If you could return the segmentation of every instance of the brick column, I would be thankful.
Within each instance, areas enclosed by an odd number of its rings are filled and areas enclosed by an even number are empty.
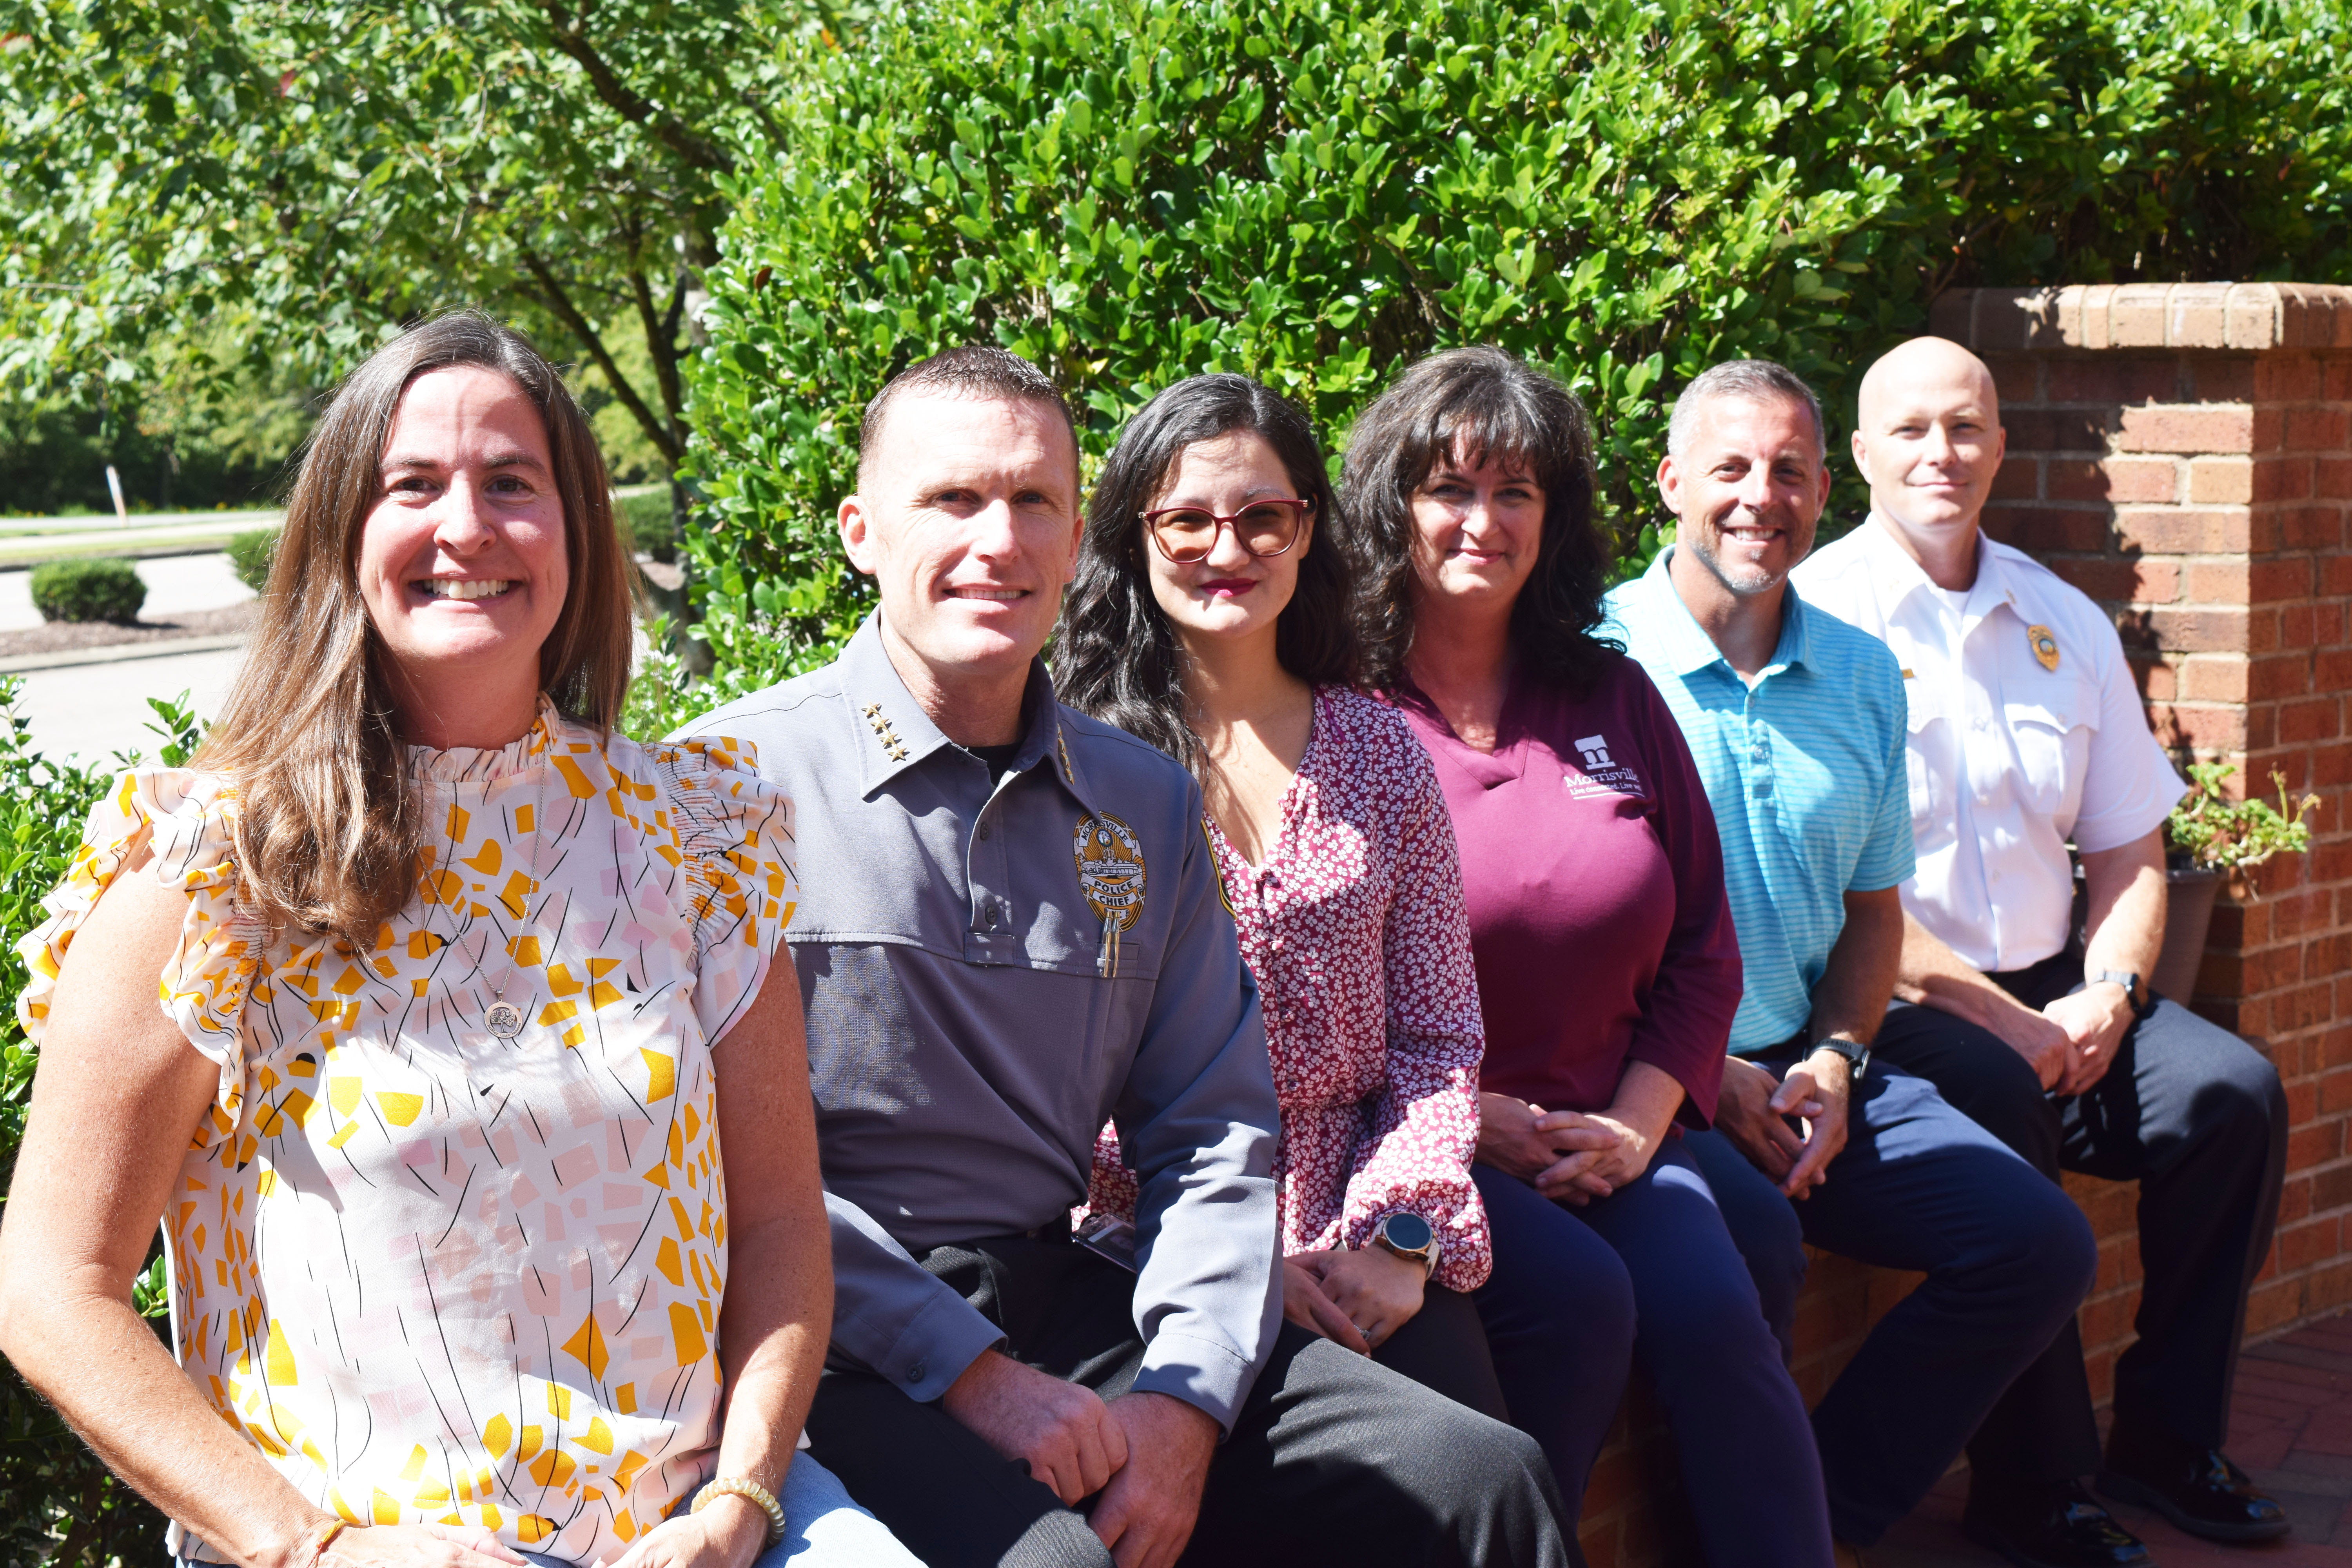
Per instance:
[[[2322,798],[2310,858],[2278,860],[2221,896],[2192,1005],[2266,1050],[2286,1083],[2293,1129],[2279,1238],[2250,1306],[2249,1333],[2274,1332],[2352,1302],[2352,1171],[2345,1124],[2352,1110],[2352,742],[2346,708],[2352,692],[2352,289],[2288,285],[2179,284],[1952,291],[1935,304],[1931,330],[1971,347],[1995,369],[2010,450],[1985,521],[1990,533],[2034,553],[2113,613],[2141,682],[2155,729],[2179,759],[2236,763],[2236,784],[2272,794],[2271,773]],[[2100,1228],[2105,1251],[2096,1292],[2083,1314],[2096,1388],[2105,1397],[2113,1355],[2127,1342],[2138,1273],[2128,1190],[2083,1181],[2070,1184]]]

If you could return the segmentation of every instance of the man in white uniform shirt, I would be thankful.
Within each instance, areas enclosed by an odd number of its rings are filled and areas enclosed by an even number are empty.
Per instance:
[[[2017,550],[1983,537],[1978,521],[2005,450],[1993,378],[1976,357],[1947,340],[1922,337],[1884,356],[1864,378],[1853,454],[1872,489],[1870,520],[1792,574],[1806,601],[1886,640],[1902,668],[1908,703],[1907,769],[1918,868],[1901,891],[1906,923],[1899,982],[1874,1053],[1933,1081],[1947,1098],[2055,1180],[2062,1168],[2138,1184],[2143,1290],[2135,1342],[2116,1363],[2115,1422],[2103,1464],[2074,1323],[2012,1385],[1970,1444],[1969,1533],[2019,1563],[2115,1564],[2149,1562],[2147,1551],[2089,1498],[2081,1480],[2095,1471],[2106,1495],[2154,1507],[2183,1529],[2215,1541],[2254,1541],[2284,1533],[2285,1514],[2221,1453],[2248,1288],[2267,1252],[2279,1199],[2287,1116],[2275,1070],[2241,1040],[2147,989],[2166,920],[2162,822],[2185,788],[2152,736],[2115,626],[2086,596]],[[2074,935],[2073,840],[2089,900],[2084,938]]]

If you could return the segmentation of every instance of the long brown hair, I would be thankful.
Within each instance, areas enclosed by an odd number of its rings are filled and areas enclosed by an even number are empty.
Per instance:
[[[1593,437],[1587,414],[1577,398],[1549,374],[1494,346],[1475,346],[1442,352],[1415,363],[1357,419],[1344,460],[1340,500],[1354,525],[1350,536],[1359,552],[1359,602],[1369,685],[1390,689],[1402,680],[1415,633],[1411,498],[1441,459],[1458,454],[1473,463],[1484,458],[1524,468],[1546,493],[1546,509],[1535,566],[1513,605],[1507,632],[1515,659],[1540,679],[1579,694],[1587,691],[1622,647],[1599,635],[1612,551],[1599,522]]]
[[[1191,377],[1160,392],[1123,428],[1093,489],[1075,584],[1062,609],[1053,673],[1059,700],[1149,742],[1200,773],[1207,755],[1187,722],[1184,663],[1173,629],[1152,595],[1143,512],[1154,503],[1187,447],[1238,431],[1261,437],[1285,466],[1295,495],[1314,502],[1313,532],[1291,600],[1276,621],[1276,655],[1282,668],[1308,684],[1353,685],[1359,666],[1346,531],[1311,425],[1304,413],[1249,376],[1219,372]]]
[[[225,709],[193,763],[231,780],[240,805],[234,836],[239,904],[273,930],[332,934],[363,948],[415,893],[415,857],[425,839],[422,805],[398,731],[382,644],[359,591],[357,566],[363,525],[380,498],[382,455],[406,388],[431,370],[474,365],[506,376],[537,405],[544,424],[565,525],[568,573],[564,605],[540,653],[541,687],[567,717],[607,731],[625,699],[631,662],[630,565],[615,534],[606,468],[587,422],[558,374],[520,334],[478,312],[459,311],[418,324],[376,352],[339,388],[304,447],[250,650]]]

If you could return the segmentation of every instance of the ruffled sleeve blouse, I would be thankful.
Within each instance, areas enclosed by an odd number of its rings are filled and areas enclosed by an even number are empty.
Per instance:
[[[1316,689],[1311,740],[1280,805],[1280,822],[1263,865],[1252,866],[1211,818],[1202,819],[1245,958],[1259,985],[1282,1123],[1274,1161],[1284,1254],[1367,1246],[1381,1219],[1405,1211],[1429,1221],[1442,1244],[1435,1283],[1463,1292],[1485,1282],[1492,1266],[1486,1218],[1469,1173],[1478,1133],[1477,1088],[1485,1036],[1453,826],[1430,759],[1402,718],[1380,701],[1342,687]],[[1135,1180],[1122,1163],[1114,1127],[1098,1139],[1088,1206],[1107,1213],[1132,1214]]]
[[[721,1415],[716,1331],[729,1256],[711,1048],[757,994],[794,903],[788,801],[759,777],[749,748],[714,737],[647,748],[572,723],[545,706],[532,731],[505,749],[411,752],[427,813],[416,896],[360,952],[328,938],[269,938],[237,908],[234,839],[239,803],[231,780],[174,768],[127,773],[100,805],[46,921],[18,944],[34,975],[18,1005],[28,1036],[41,1038],[60,962],[96,900],[142,848],[152,848],[152,873],[189,899],[180,942],[160,980],[161,1007],[220,1074],[164,1217],[175,1352],[202,1395],[305,1496],[351,1522],[480,1524],[509,1545],[579,1563],[613,1559],[711,1472]],[[175,1524],[173,1552],[215,1562],[223,1555]],[[523,1025],[510,1040],[488,1029],[485,1016],[511,1006]]]

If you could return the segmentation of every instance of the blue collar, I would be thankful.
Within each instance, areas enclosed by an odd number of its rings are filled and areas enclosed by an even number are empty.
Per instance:
[[[1719,664],[1728,672],[1727,662],[1709,635],[1698,624],[1683,603],[1669,576],[1669,563],[1676,545],[1668,545],[1654,558],[1648,571],[1629,588],[1652,599],[1649,608],[1653,627],[1669,667],[1678,675],[1686,676]],[[1763,674],[1810,664],[1809,613],[1792,583],[1783,584],[1782,624],[1772,659]]]

